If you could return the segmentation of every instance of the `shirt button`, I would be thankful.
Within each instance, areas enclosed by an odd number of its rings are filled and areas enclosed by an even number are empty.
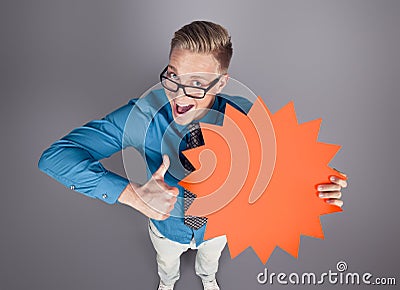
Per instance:
[[[73,185],[71,185],[70,188],[71,190],[75,190],[75,186]]]
[[[103,199],[105,199],[109,196],[108,195],[104,193],[102,196]]]

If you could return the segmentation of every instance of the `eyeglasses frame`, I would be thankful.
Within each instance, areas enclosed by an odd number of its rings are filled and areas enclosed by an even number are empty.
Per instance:
[[[172,92],[176,92],[181,88],[186,96],[191,98],[198,99],[203,99],[209,90],[217,84],[220,79],[221,79],[222,75],[221,75],[212,81],[210,83],[208,87],[206,88],[202,88],[188,85],[184,85],[177,82],[169,78],[164,75],[168,69],[167,65],[162,72],[160,74],[160,81],[162,86],[166,89]],[[204,93],[202,97],[194,96],[187,94],[185,88],[192,88],[199,89],[204,91]],[[164,86],[163,81],[165,79],[172,82],[177,85],[177,89],[175,90],[171,90],[171,89]]]

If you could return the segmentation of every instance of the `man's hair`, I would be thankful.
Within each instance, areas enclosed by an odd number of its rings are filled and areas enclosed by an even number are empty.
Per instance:
[[[171,46],[170,55],[174,49],[186,49],[192,52],[206,54],[212,54],[219,64],[219,68],[220,72],[225,73],[227,72],[233,51],[232,47],[231,38],[225,28],[220,25],[207,21],[193,21],[193,22],[184,26],[175,32],[173,39],[171,41]]]

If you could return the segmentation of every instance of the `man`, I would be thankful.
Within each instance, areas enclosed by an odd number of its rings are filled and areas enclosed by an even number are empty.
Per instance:
[[[180,255],[189,249],[197,249],[195,266],[196,274],[201,278],[204,289],[213,290],[220,289],[215,277],[221,253],[226,243],[225,235],[204,242],[204,234],[207,220],[203,218],[183,216],[183,207],[196,197],[178,185],[178,181],[193,168],[181,153],[184,149],[202,144],[201,132],[196,124],[203,122],[219,123],[227,102],[245,113],[252,104],[240,97],[231,98],[220,93],[228,81],[227,71],[232,54],[232,45],[226,29],[217,24],[205,21],[195,21],[179,29],[172,38],[168,65],[159,76],[164,89],[152,91],[142,98],[131,100],[128,104],[109,114],[101,120],[96,120],[76,129],[56,142],[44,152],[39,162],[39,168],[60,182],[76,191],[111,204],[120,203],[130,206],[149,217],[149,234],[157,254],[158,272],[160,277],[159,290],[172,290],[179,277],[179,269]],[[147,161],[149,180],[144,184],[137,184],[105,169],[98,161],[129,146],[135,147]],[[344,180],[336,178],[329,184],[319,185],[320,197],[335,205],[342,206],[340,189],[347,185]],[[179,152],[174,155],[174,150]]]

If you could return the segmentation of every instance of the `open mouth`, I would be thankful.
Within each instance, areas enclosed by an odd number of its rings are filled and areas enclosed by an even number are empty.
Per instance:
[[[175,104],[175,106],[177,114],[182,115],[189,111],[190,110],[195,106],[193,105],[183,105]]]

